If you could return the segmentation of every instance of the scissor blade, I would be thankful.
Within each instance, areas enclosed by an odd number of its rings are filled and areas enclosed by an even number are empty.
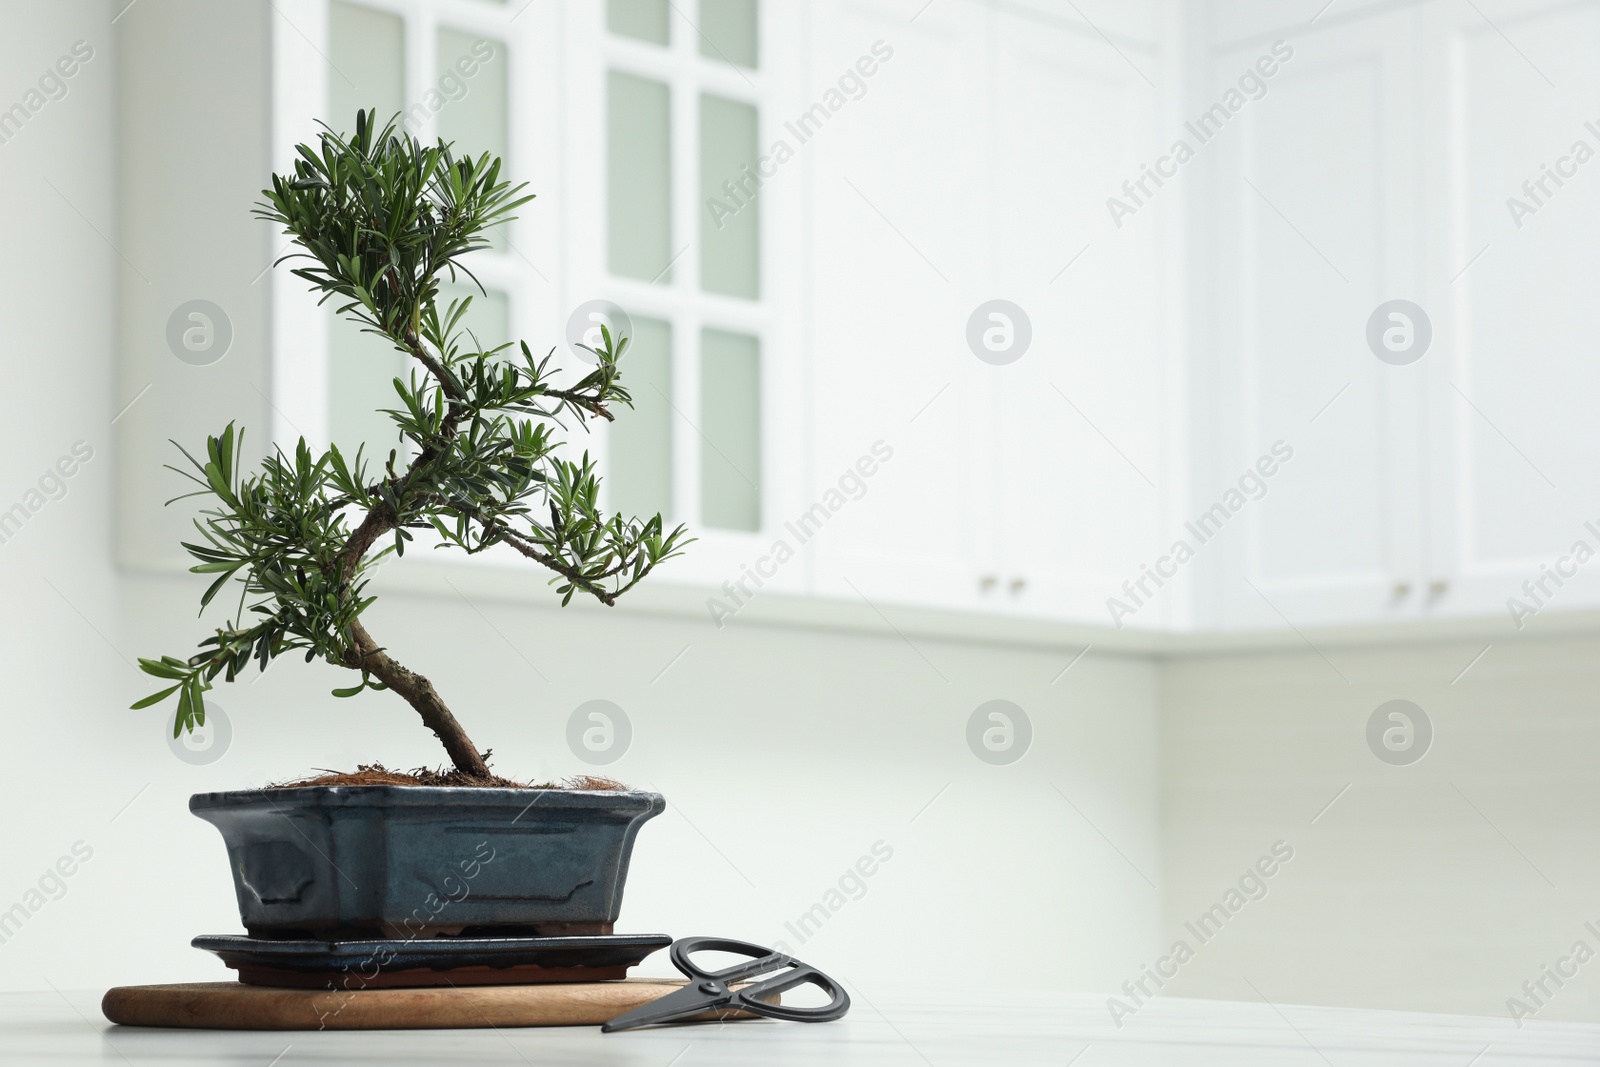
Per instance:
[[[703,993],[696,984],[692,983],[602,1024],[602,1032],[609,1032],[681,1019],[731,1004],[733,998],[727,994],[715,995]]]

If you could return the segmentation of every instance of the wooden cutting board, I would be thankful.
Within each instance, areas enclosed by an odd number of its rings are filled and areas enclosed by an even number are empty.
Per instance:
[[[560,984],[373,989],[345,991],[275,988],[228,982],[112,987],[102,1000],[102,1012],[111,1023],[139,1026],[247,1030],[374,1030],[599,1025],[685,985],[682,979],[633,978],[619,981]],[[752,1018],[743,1012],[724,1013],[726,1018]]]

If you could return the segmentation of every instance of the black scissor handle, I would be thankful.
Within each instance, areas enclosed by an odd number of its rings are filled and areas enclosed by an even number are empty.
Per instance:
[[[724,938],[697,937],[677,940],[670,948],[672,964],[692,982],[707,981],[724,984],[776,971],[787,972],[728,993],[731,1007],[768,1017],[798,1022],[825,1022],[839,1019],[849,1010],[850,1000],[843,987],[823,972],[783,953],[753,944]],[[759,998],[779,994],[803,984],[815,985],[830,996],[830,1003],[819,1007],[803,1007],[770,1003]],[[721,951],[752,957],[749,961],[714,971],[703,970],[689,958],[696,951]]]
[[[675,967],[691,980],[735,981],[752,975],[766,973],[792,965],[796,962],[784,954],[768,948],[731,939],[711,937],[693,937],[676,940],[670,947],[670,958]],[[714,971],[703,969],[692,961],[690,954],[703,951],[718,951],[753,957],[750,961]]]

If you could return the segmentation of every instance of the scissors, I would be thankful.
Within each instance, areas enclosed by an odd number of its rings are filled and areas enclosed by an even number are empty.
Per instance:
[[[737,1011],[778,1019],[802,1022],[826,1022],[842,1018],[850,1008],[850,999],[842,987],[826,974],[783,953],[748,943],[720,938],[698,937],[677,940],[670,947],[670,958],[675,967],[689,979],[686,986],[603,1024],[603,1033],[681,1020],[706,1012],[723,1013]],[[766,999],[803,984],[813,984],[831,996],[831,1002],[821,1007],[801,1007],[770,1003]],[[702,969],[691,960],[692,952],[721,951],[752,957],[749,961],[714,971]],[[776,971],[784,972],[772,978],[736,989],[729,984]]]

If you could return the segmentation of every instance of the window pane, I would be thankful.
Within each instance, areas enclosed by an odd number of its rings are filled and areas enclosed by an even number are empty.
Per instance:
[[[612,71],[608,77],[608,265],[613,274],[652,281],[670,282],[671,242],[670,209],[670,100],[668,87],[660,82]]]
[[[633,318],[634,333],[621,365],[621,381],[633,397],[633,407],[614,406],[615,421],[609,425],[609,458],[605,484],[612,509],[625,515],[647,518],[659,514],[671,517],[673,468],[671,388],[672,337],[670,324],[659,319]]]
[[[701,285],[706,291],[751,299],[759,297],[759,229],[757,151],[757,111],[750,104],[706,94],[700,100],[700,185],[704,210],[701,216]]]
[[[668,0],[607,0],[607,27],[613,33],[660,45],[667,45],[669,41],[668,16]]]
[[[700,51],[703,56],[718,59],[749,68],[757,67],[758,51],[757,0],[700,0],[699,11]]]
[[[390,382],[407,371],[406,358],[387,341],[361,331],[359,326],[334,314],[332,304],[325,305],[329,319],[329,436],[352,461],[357,448],[364,445],[370,473],[377,475],[391,450],[400,447],[399,435],[391,420],[377,409],[396,407],[398,400]],[[398,16],[335,0],[329,6],[329,96],[327,121],[339,134],[354,134],[356,110],[375,108],[380,125],[401,110],[404,100],[404,29]]]
[[[404,32],[401,17],[368,8],[333,0],[329,7],[330,89],[328,124],[341,134],[354,134],[356,110],[376,108],[379,127],[401,111],[404,101]]]
[[[423,94],[421,107],[436,112],[438,137],[453,143],[455,155],[477,157],[486,151],[505,160],[508,155],[508,86],[509,54],[504,42],[442,27],[437,34],[435,86]],[[491,228],[488,235],[492,247],[501,250],[508,248],[503,225]],[[406,121],[411,129],[412,116],[420,118],[423,112],[414,103]],[[501,176],[511,178],[505,166]]]
[[[329,327],[329,436],[352,464],[358,447],[365,446],[363,458],[368,464],[369,479],[379,475],[391,450],[401,450],[400,433],[390,418],[379,410],[401,407],[391,380],[409,377],[408,358],[383,339],[361,331],[359,325],[339,317]]]
[[[485,293],[470,283],[442,284],[437,306],[442,319],[446,315],[451,301],[471,297],[472,301],[458,328],[463,334],[459,342],[461,352],[472,348],[491,349],[515,339],[511,336],[509,298],[505,292],[489,288]],[[472,337],[466,336],[468,331],[477,338],[477,346],[473,346]],[[510,353],[520,358],[520,349],[513,348]]]
[[[507,47],[503,42],[451,29],[439,29],[436,60],[438,101],[436,110],[439,137],[455,143],[457,155],[468,154],[475,157],[486,151],[503,158],[508,154],[507,77],[509,62]]]
[[[754,531],[761,527],[760,472],[761,463],[760,402],[760,348],[756,337],[717,330],[702,330],[700,410],[701,426],[705,438],[701,453],[701,519],[707,526]]]

